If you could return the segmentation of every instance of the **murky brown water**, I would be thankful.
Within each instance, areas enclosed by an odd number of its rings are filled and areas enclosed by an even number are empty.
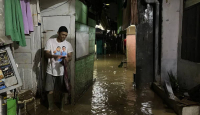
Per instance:
[[[133,87],[133,72],[124,68],[118,68],[118,66],[124,57],[125,56],[119,55],[108,55],[106,56],[102,56],[98,58],[95,62],[94,73],[94,78],[96,78],[96,81],[92,87],[87,91],[84,94],[78,102],[73,106],[66,106],[64,112],[62,112],[57,108],[53,111],[48,111],[45,107],[41,105],[39,106],[38,115],[67,115],[65,114],[72,115],[175,115],[175,113],[165,105],[161,99],[152,91],[150,89],[136,90]]]

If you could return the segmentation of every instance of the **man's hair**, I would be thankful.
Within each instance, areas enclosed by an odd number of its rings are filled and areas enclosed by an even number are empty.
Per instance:
[[[58,33],[65,32],[69,33],[68,32],[68,30],[65,26],[61,26],[58,31]]]
[[[57,48],[61,48],[59,45]]]
[[[66,48],[64,45],[62,48]]]

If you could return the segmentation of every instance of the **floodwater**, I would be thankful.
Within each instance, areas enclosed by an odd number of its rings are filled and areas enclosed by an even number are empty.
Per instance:
[[[64,112],[61,112],[57,107],[52,111],[48,111],[44,106],[40,105],[36,115],[175,115],[174,111],[167,107],[163,102],[152,90],[148,89],[136,90],[133,86],[133,71],[129,70],[124,67],[118,69],[118,66],[123,59],[124,59],[124,55],[118,55],[114,54],[112,55],[101,56],[96,59],[94,69],[94,78],[96,78],[96,82],[89,88],[77,102],[75,105],[69,105],[64,107]]]

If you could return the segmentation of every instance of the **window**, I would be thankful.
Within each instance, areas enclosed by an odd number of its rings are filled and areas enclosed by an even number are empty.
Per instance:
[[[181,54],[181,58],[187,60],[194,62],[200,62],[200,3],[196,4],[187,8],[184,8],[183,15],[183,21],[182,38],[182,43]]]

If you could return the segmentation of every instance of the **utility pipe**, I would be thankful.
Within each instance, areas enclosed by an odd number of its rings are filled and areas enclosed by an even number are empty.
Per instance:
[[[154,67],[155,71],[154,69],[155,75],[155,81],[160,83],[161,81],[161,77],[159,73],[159,66],[158,62],[159,58],[159,23],[160,9],[160,4],[158,0],[145,0],[146,3],[151,4],[155,4],[156,6],[156,12],[155,27],[155,47],[154,45],[155,56]]]

